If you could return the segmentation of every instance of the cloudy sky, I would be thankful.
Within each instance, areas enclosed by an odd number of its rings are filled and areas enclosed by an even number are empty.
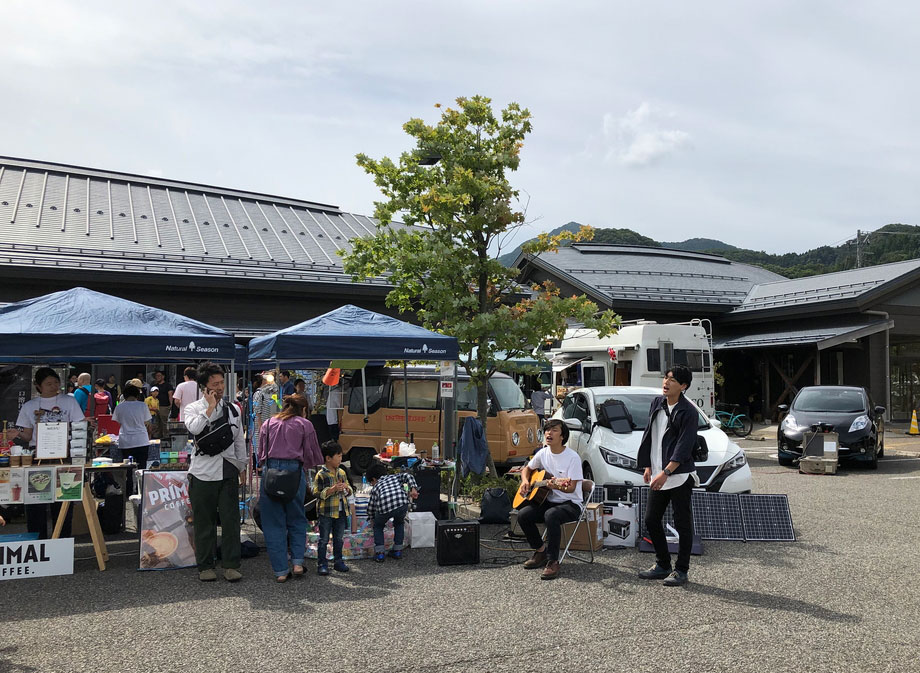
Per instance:
[[[602,2],[523,0],[288,2],[45,2],[5,0],[0,5],[0,154],[165,177],[330,203],[369,215],[379,192],[354,162],[355,153],[396,156],[410,145],[400,126],[411,117],[437,120],[434,104],[476,94],[489,95],[497,108],[514,100],[532,111],[535,123],[513,183],[527,200],[528,225],[519,240],[573,220],[599,227],[626,227],[662,241],[704,236],[772,252],[797,251],[838,242],[890,222],[920,224],[920,129],[917,122],[920,4],[908,2],[843,3],[834,1]]]

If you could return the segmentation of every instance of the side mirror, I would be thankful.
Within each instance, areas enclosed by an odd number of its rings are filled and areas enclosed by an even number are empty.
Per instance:
[[[709,418],[710,422],[713,428],[717,429],[721,429],[722,427],[722,423],[719,419],[713,418]]]
[[[564,424],[572,431],[584,432],[584,428],[582,422],[575,418],[567,418],[563,420]]]
[[[779,405],[776,406],[777,410],[783,413],[787,413],[789,409],[789,405],[783,404]]]
[[[886,410],[886,408],[882,406],[876,406],[874,409],[876,415],[881,415],[885,414]]]

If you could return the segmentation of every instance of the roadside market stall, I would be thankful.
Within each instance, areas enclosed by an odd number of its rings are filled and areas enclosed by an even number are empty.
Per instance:
[[[0,309],[0,361],[40,365],[63,365],[71,362],[92,363],[177,363],[206,359],[226,364],[234,371],[236,352],[233,335],[220,329],[178,314],[79,287],[11,304]],[[51,489],[39,495],[47,502],[65,502],[56,529],[58,533],[69,501],[82,501],[100,570],[104,570],[107,554],[89,488],[84,486],[80,497],[70,497],[75,478],[56,474],[75,473],[74,468],[81,467],[80,478],[93,469],[87,466],[93,456],[85,423],[83,428],[63,428],[63,452],[53,465],[0,469],[0,502],[27,503],[30,480],[27,470],[38,469],[50,470]],[[142,528],[142,548],[150,541],[158,559],[169,567],[176,567],[188,559],[179,554],[181,545],[157,538],[158,526],[147,529],[146,511]],[[160,484],[158,488],[188,501],[183,470],[169,472],[170,484]],[[4,484],[26,484],[24,489],[4,489]],[[14,491],[20,498],[12,499]]]
[[[346,305],[325,314],[271,334],[254,339],[249,346],[249,363],[255,369],[259,367],[319,369],[334,367],[360,370],[365,423],[367,419],[367,392],[365,368],[370,364],[383,364],[387,361],[402,361],[405,378],[407,361],[420,360],[447,362],[452,366],[451,383],[443,397],[450,408],[444,410],[445,447],[449,451],[453,442],[448,439],[456,433],[456,418],[453,394],[456,378],[455,362],[460,354],[457,338],[430,331],[395,318],[350,305]],[[366,555],[373,546],[369,538],[370,531],[346,535],[346,546],[357,557]],[[409,439],[408,387],[404,385],[404,413],[407,443]],[[432,469],[434,488],[438,488],[440,480],[437,472]],[[315,549],[315,541],[308,537],[308,549]],[[361,503],[357,502],[355,511],[360,511]]]

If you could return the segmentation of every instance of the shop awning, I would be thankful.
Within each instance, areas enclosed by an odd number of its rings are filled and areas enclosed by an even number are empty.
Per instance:
[[[788,346],[816,346],[819,351],[890,329],[894,326],[894,322],[890,320],[861,321],[863,322],[831,323],[809,326],[791,326],[773,330],[763,330],[746,334],[713,335],[713,350],[765,348]]]
[[[586,359],[591,356],[558,356],[552,359],[552,368],[554,373],[562,371]]]

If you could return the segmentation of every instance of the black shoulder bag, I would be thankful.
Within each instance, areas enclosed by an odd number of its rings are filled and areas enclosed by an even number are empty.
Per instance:
[[[229,418],[228,404],[225,404],[221,418],[214,424],[207,428],[202,432],[195,436],[196,454],[199,455],[216,456],[220,454],[228,448],[233,445],[234,440],[232,427]]]
[[[302,476],[302,464],[296,470],[285,470],[273,468],[266,468],[263,472],[263,484],[265,492],[270,498],[284,504],[291,502],[297,494]],[[270,423],[266,428],[265,438],[266,462],[271,458],[270,451]]]

